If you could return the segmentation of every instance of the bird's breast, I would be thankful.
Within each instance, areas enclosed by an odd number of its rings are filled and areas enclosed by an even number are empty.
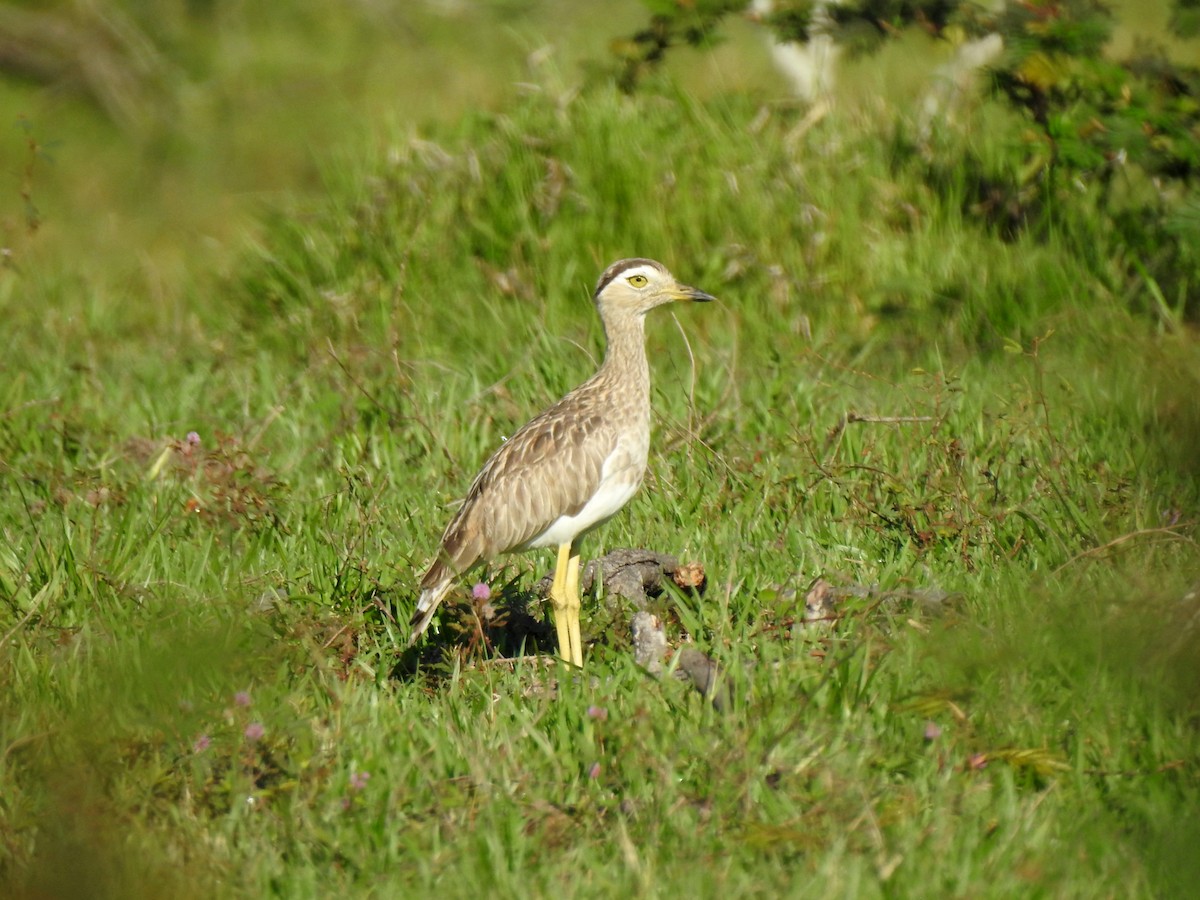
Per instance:
[[[648,434],[644,440],[637,433],[626,433],[604,461],[599,481],[593,493],[575,513],[559,516],[543,531],[530,540],[524,547],[529,548],[556,546],[570,542],[606,521],[627,504],[639,488],[646,470],[648,451]]]

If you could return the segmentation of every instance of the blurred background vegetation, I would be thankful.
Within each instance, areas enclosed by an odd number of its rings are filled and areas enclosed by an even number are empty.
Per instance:
[[[7,250],[7,265],[28,270],[53,258],[87,270],[89,277],[142,279],[153,286],[176,282],[180,268],[205,271],[226,262],[231,239],[251,228],[254,215],[282,197],[320,192],[320,169],[338,153],[354,154],[394,123],[448,119],[467,109],[493,106],[541,63],[574,75],[581,60],[605,56],[608,36],[635,26],[641,11],[636,1],[603,5],[530,0],[331,3],[313,0],[263,4],[233,0],[94,2],[87,0],[0,3],[0,241]]]
[[[450,120],[466,109],[493,108],[528,83],[551,79],[565,88],[616,78],[630,86],[647,73],[647,58],[668,68],[694,97],[745,89],[787,102],[787,85],[771,67],[762,38],[769,27],[785,38],[804,37],[811,23],[812,0],[779,0],[761,27],[744,21],[745,0],[554,2],[547,0],[437,0],[332,4],[316,0],[258,4],[236,0],[60,0],[8,3],[0,5],[0,238],[7,269],[30,271],[52,261],[100,283],[137,281],[161,297],[187,277],[226,269],[231,248],[280,197],[314,196],[323,190],[322,174],[342,154],[353,158],[396,127]],[[1128,290],[1145,295],[1146,306],[1180,310],[1197,290],[1200,213],[1191,190],[1197,168],[1200,79],[1196,78],[1196,8],[1189,0],[1115,3],[1110,10],[1089,0],[982,7],[963,3],[855,0],[836,7],[836,33],[853,51],[838,76],[837,98],[853,111],[891,106],[901,121],[913,114],[934,70],[966,36],[997,28],[1006,37],[1006,56],[996,67],[993,85],[1025,119],[980,118],[994,139],[964,156],[962,148],[916,160],[934,183],[953,167],[973,167],[980,215],[1010,222],[1061,204],[1045,188],[1059,162],[1059,188],[1081,179],[1105,182],[1093,196],[1067,196],[1069,203],[1104,205],[1130,253]],[[1139,187],[1137,175],[1112,185],[1114,155],[1145,163],[1145,173],[1184,185]]]

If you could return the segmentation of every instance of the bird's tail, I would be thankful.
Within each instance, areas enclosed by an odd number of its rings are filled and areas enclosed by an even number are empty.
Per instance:
[[[422,580],[422,588],[413,614],[410,620],[411,632],[409,646],[412,646],[427,628],[438,607],[453,583],[454,572],[438,560]]]

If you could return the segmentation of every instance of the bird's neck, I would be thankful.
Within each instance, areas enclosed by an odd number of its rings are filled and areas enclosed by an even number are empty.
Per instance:
[[[597,377],[604,380],[610,380],[626,389],[648,395],[650,386],[648,365],[645,348],[644,316],[639,315],[610,320],[604,320],[604,327],[607,343],[605,355]]]

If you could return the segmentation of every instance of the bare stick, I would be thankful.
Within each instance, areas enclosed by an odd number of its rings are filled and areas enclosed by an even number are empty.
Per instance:
[[[1181,529],[1191,527],[1196,523],[1182,523],[1172,526],[1137,530],[1117,537],[1105,543],[1081,552],[1072,557],[1053,570],[1051,574],[1056,574],[1068,566],[1084,558],[1100,554],[1119,545],[1138,538],[1155,535],[1163,535],[1169,538],[1192,543],[1196,543],[1194,539],[1180,533]]]
[[[848,425],[854,423],[881,424],[903,424],[929,422],[936,421],[936,417],[927,415],[913,416],[883,416],[865,415],[852,410],[846,412],[831,431],[825,442],[822,453],[826,453],[841,437]]]

